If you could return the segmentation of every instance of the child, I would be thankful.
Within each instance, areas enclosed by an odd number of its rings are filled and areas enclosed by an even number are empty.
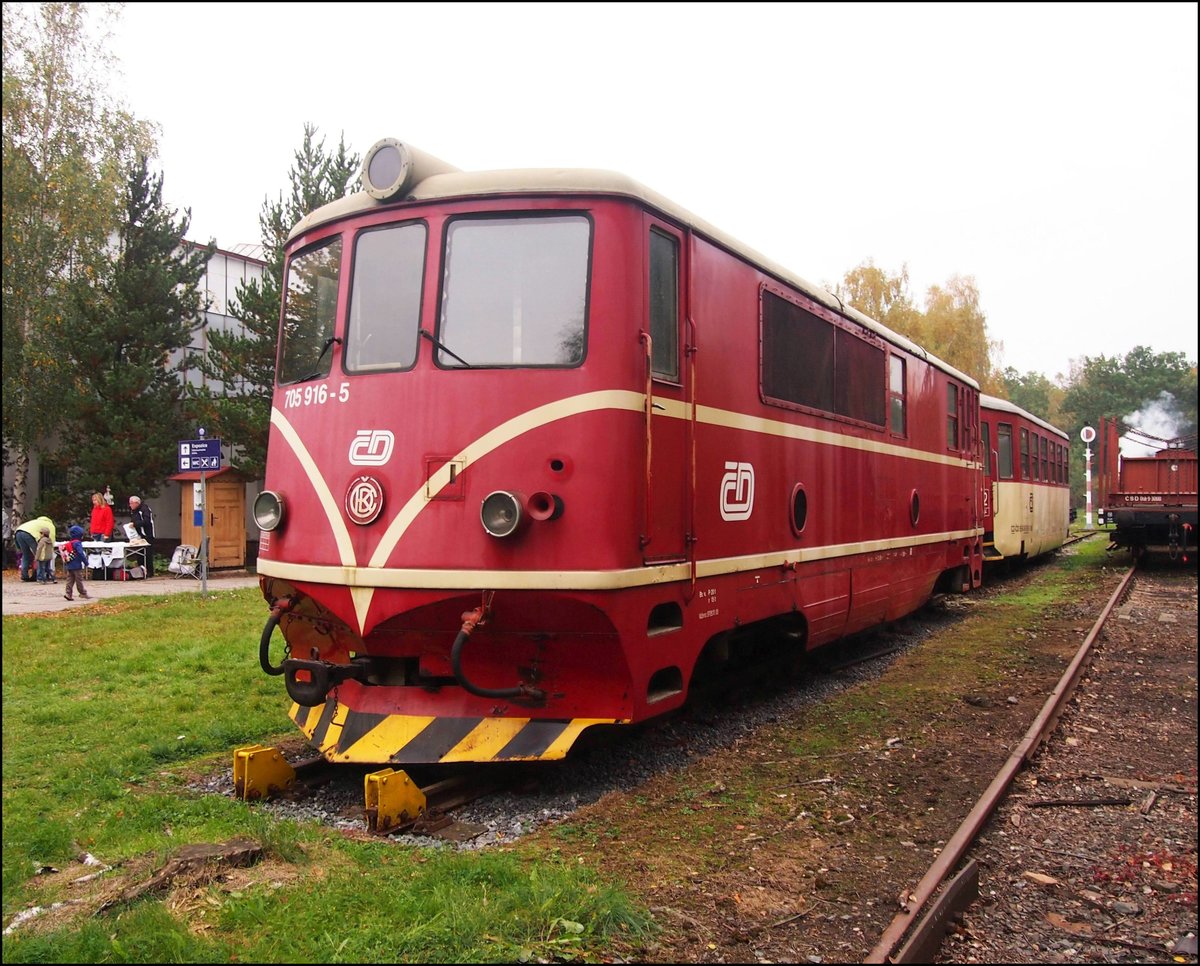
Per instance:
[[[36,546],[35,557],[37,564],[37,570],[36,581],[45,583],[57,581],[53,576],[52,565],[55,548],[48,528],[42,527],[40,531],[40,536]]]
[[[84,534],[83,528],[78,525],[72,525],[69,531],[70,541],[62,547],[62,554],[66,563],[67,580],[64,597],[69,601],[73,599],[72,592],[77,586],[80,598],[88,599],[89,595],[84,587],[83,570],[86,563],[86,556],[81,541]]]

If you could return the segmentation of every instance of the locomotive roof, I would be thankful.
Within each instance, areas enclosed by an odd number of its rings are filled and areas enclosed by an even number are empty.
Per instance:
[[[412,203],[478,197],[549,195],[607,195],[631,198],[666,215],[804,293],[837,314],[854,321],[888,341],[920,357],[978,390],[978,382],[903,336],[841,301],[838,297],[790,271],[639,182],[621,173],[595,169],[516,169],[469,172],[460,172],[441,162],[444,167],[416,182],[400,199],[378,200],[365,190],[343,197],[304,216],[289,233],[288,243],[316,226],[350,215]]]
[[[981,393],[980,402],[983,408],[999,410],[1021,416],[1049,431],[1069,441],[1070,437],[1064,431],[1037,417],[1007,400]]]

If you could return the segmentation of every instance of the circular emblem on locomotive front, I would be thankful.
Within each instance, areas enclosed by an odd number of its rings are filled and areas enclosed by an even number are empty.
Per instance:
[[[371,476],[361,476],[352,481],[345,495],[345,509],[351,520],[360,525],[367,525],[374,521],[382,511],[383,503],[383,491],[381,485]]]

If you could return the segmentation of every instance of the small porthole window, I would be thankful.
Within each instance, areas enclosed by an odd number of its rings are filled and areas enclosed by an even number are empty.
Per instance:
[[[910,495],[910,519],[913,526],[917,525],[919,521],[920,511],[920,500],[918,492],[915,488]]]
[[[805,528],[807,517],[807,495],[803,484],[796,484],[792,493],[790,511],[790,522],[794,535],[800,536]]]

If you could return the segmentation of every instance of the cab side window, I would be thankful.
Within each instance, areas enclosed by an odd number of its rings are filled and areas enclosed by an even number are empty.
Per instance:
[[[892,433],[902,436],[907,435],[906,406],[906,360],[902,357],[894,354],[889,357],[889,411],[890,429]]]
[[[676,239],[660,231],[651,230],[649,259],[650,263],[649,294],[650,333],[652,340],[652,371],[654,377],[673,382],[679,382],[679,247]]]

